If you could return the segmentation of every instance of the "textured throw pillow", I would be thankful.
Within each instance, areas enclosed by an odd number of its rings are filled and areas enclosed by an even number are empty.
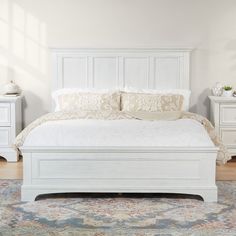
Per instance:
[[[120,109],[120,94],[116,92],[114,93],[85,93],[82,92],[80,93],[63,94],[58,96],[58,110],[69,110],[94,111],[119,111]]]
[[[126,87],[121,91],[128,93],[138,93],[155,94],[178,94],[183,95],[184,99],[183,104],[183,111],[188,111],[189,109],[190,99],[191,91],[186,89],[139,89],[130,87]]]
[[[123,111],[133,112],[142,111],[155,112],[176,111],[181,111],[182,109],[183,103],[183,99],[184,99],[183,95],[175,94],[156,94],[136,93],[122,93],[121,96],[121,107]]]

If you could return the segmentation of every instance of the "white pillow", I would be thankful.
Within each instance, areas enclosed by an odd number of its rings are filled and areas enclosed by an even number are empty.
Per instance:
[[[86,89],[68,88],[63,88],[65,89],[60,89],[55,91],[52,93],[52,97],[54,101],[56,106],[55,107],[55,111],[59,111],[61,110],[60,105],[59,98],[61,98],[63,94],[64,95],[73,95],[77,94],[78,95],[79,93],[84,94],[90,94],[88,93],[95,94],[104,94],[111,95],[115,93],[119,93],[119,91],[118,90],[98,89]],[[68,96],[67,97],[68,99]]]
[[[138,89],[130,87],[125,87],[125,88],[121,90],[125,92],[137,93],[141,93],[158,94],[178,94],[183,95],[184,99],[183,104],[183,110],[188,112],[190,104],[190,99],[191,91],[186,89],[154,89]]]

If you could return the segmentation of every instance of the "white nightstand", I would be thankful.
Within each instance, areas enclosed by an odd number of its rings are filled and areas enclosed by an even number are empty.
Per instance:
[[[210,119],[213,124],[215,127],[216,131],[220,136],[223,142],[227,147],[232,156],[236,154],[236,98],[234,97],[223,97],[209,96],[209,98],[211,102],[211,106]]]
[[[22,97],[20,96],[14,97],[10,97],[0,96],[0,156],[4,157],[8,162],[14,162],[18,161],[19,157],[19,153],[15,150],[14,150],[12,145],[15,138],[17,134],[21,131],[22,127],[22,120],[21,103]]]

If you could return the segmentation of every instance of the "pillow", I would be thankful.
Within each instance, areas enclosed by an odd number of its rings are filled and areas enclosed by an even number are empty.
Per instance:
[[[184,99],[183,102],[183,108],[182,106],[183,111],[188,111],[189,109],[190,99],[191,91],[186,89],[155,89],[157,90],[151,89],[136,89],[131,87],[127,87],[122,90],[125,92],[141,93],[156,94],[178,94],[183,95]]]
[[[135,93],[122,93],[121,96],[121,107],[122,111],[133,112],[143,111],[154,112],[176,111],[180,111],[182,110],[183,100],[184,99],[183,95],[175,94],[157,94]]]
[[[91,92],[94,90],[77,90],[71,89],[73,90],[63,90],[53,93],[53,97],[56,103],[56,111],[62,111],[62,110],[66,111],[70,110],[93,111],[119,111],[120,109],[120,93],[118,92],[106,92],[101,91]]]

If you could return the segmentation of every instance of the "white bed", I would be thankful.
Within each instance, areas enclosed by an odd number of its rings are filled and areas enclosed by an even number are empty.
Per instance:
[[[217,201],[217,189],[215,183],[215,168],[217,149],[212,142],[203,126],[196,121],[188,119],[182,119],[174,121],[113,120],[76,120],[49,121],[31,131],[20,150],[23,155],[24,179],[22,187],[22,200],[27,201],[34,200],[39,194],[70,192],[154,192],[195,194],[202,196],[205,201]],[[189,89],[189,49],[58,49],[54,49],[54,89],[70,87],[91,88],[122,88],[126,86],[130,86],[138,88]]]

